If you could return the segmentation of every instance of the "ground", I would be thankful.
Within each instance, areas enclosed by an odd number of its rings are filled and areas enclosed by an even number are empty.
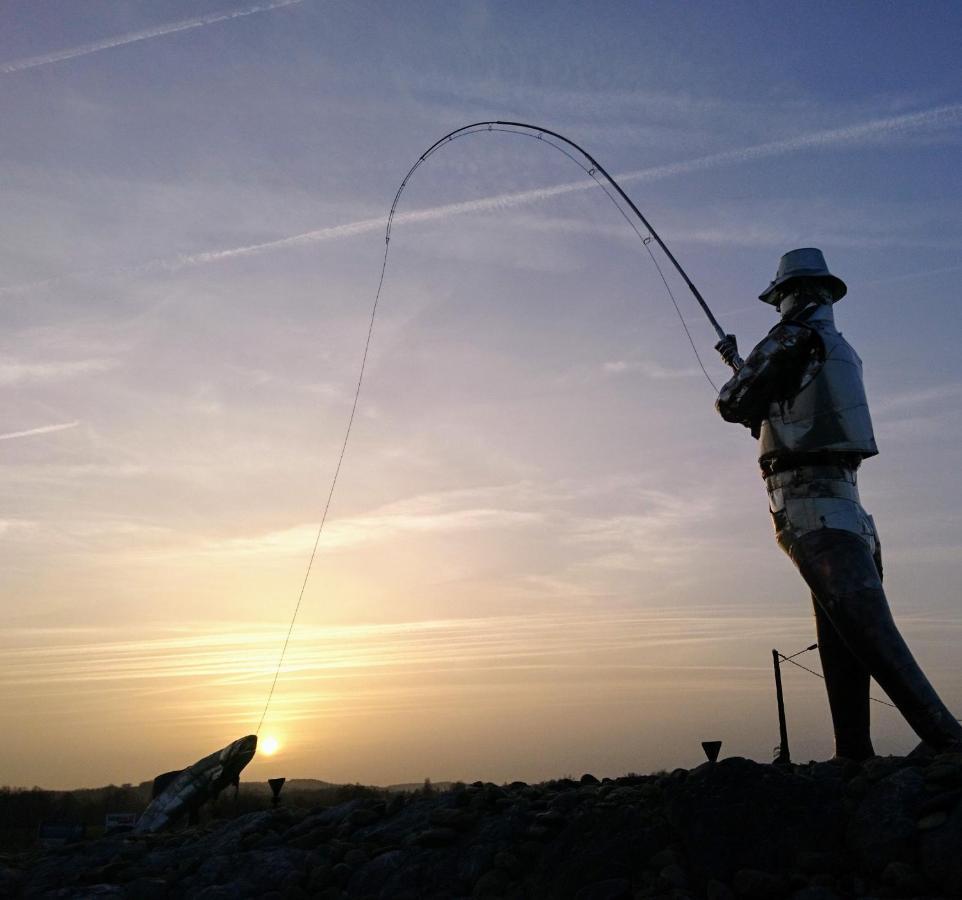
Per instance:
[[[371,797],[311,810],[283,806],[160,836],[119,835],[11,858],[0,872],[0,895],[51,898],[273,898],[469,898],[490,897],[595,900],[670,898],[833,900],[837,898],[932,898],[962,896],[962,754],[923,760],[896,757],[876,758],[863,764],[819,763],[783,767],[734,758],[674,772],[599,780],[591,775],[533,785],[480,783],[386,798]]]

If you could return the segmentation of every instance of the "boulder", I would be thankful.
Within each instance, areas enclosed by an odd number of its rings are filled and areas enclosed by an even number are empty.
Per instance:
[[[913,854],[916,835],[916,811],[925,796],[924,777],[917,768],[902,768],[876,781],[871,785],[852,816],[848,829],[848,842],[860,863],[873,873],[878,873],[891,861],[909,861]]]

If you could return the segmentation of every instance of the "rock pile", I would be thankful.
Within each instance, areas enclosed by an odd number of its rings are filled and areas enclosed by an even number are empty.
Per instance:
[[[326,809],[302,810],[283,807],[168,835],[110,837],[15,860],[0,872],[0,895],[51,898],[118,897],[133,900],[260,898],[393,898],[531,898],[535,900],[629,900],[659,898],[835,900],[839,898],[933,898],[962,896],[962,753],[925,760],[893,757],[872,759],[864,764],[815,763],[785,768],[732,758],[686,771],[600,780],[590,775],[536,785],[476,783],[439,793],[353,801]]]

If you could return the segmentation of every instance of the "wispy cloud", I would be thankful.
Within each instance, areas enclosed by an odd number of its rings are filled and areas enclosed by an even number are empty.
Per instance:
[[[658,380],[667,379],[689,378],[701,375],[701,370],[696,367],[688,367],[678,368],[666,367],[654,362],[648,361],[614,360],[603,363],[602,369],[604,373],[610,375],[639,372],[650,378]]]
[[[58,432],[76,427],[80,424],[77,420],[72,422],[48,425],[21,431],[0,434],[0,441],[29,437]]]
[[[49,381],[69,378],[94,372],[104,372],[117,366],[116,361],[107,359],[86,359],[82,360],[47,362],[24,362],[12,361],[0,363],[0,387],[36,381]]]
[[[114,36],[69,48],[0,64],[0,74],[10,74],[92,54],[113,48],[256,14],[302,3],[305,0],[275,0],[275,2],[264,3],[233,10],[226,10],[205,15],[163,24],[146,29]]]
[[[962,123],[962,104],[950,104],[911,114],[876,119],[843,127],[812,132],[791,138],[744,147],[673,163],[620,173],[616,177],[622,183],[651,181],[810,150],[850,145],[931,128],[954,127]],[[79,272],[40,281],[0,288],[0,294],[13,294],[79,277],[146,274],[152,271],[175,271],[254,255],[384,231],[387,215],[317,229],[268,241],[153,260],[139,265],[87,272]],[[506,193],[397,214],[394,220],[395,225],[412,224],[440,221],[459,215],[524,206],[597,187],[590,177],[545,187]]]
[[[873,405],[873,411],[881,415],[896,413],[901,410],[917,410],[921,405],[959,397],[962,392],[962,383],[956,382],[948,382],[914,390],[898,392],[884,396]]]
[[[371,513],[331,522],[325,529],[322,545],[324,551],[342,550],[374,542],[384,541],[401,534],[448,533],[492,528],[509,529],[538,523],[542,518],[541,514],[521,509],[510,509],[491,503],[483,506],[475,504],[459,505],[466,498],[464,491],[452,491],[441,494],[424,495],[391,504]],[[303,554],[313,541],[318,526],[305,524],[260,535],[216,541],[207,545],[204,552],[246,555],[253,554]]]
[[[953,104],[911,114],[874,120],[840,128],[819,131],[780,141],[770,142],[709,155],[689,160],[622,173],[616,177],[623,182],[648,181],[815,148],[836,146],[937,126],[952,126],[962,122],[962,104]],[[596,187],[594,179],[585,178],[543,188],[508,193],[399,214],[395,218],[395,224],[409,224],[436,221],[463,214],[521,206]],[[166,264],[171,268],[205,264],[277,249],[343,238],[382,230],[386,225],[386,217],[377,217],[316,230],[276,240],[229,249],[182,256]]]
[[[950,265],[952,266],[937,267],[890,275],[880,278],[873,279],[862,282],[863,285],[886,284],[917,279],[962,271],[962,265]],[[958,242],[955,242],[955,246],[958,247]]]
[[[653,609],[603,613],[557,613],[334,626],[302,625],[285,664],[285,683],[334,681],[339,705],[354,704],[364,696],[343,687],[344,680],[388,679],[382,690],[405,693],[398,681],[416,675],[421,678],[443,673],[570,668],[579,670],[589,665],[597,676],[599,667],[660,670],[732,669],[765,671],[763,658],[753,667],[729,662],[718,665],[683,658],[676,650],[739,641],[748,633],[783,628],[786,621],[748,615],[748,610],[720,617],[712,610],[695,610],[681,614],[674,610]],[[251,717],[277,660],[279,629],[277,623],[191,622],[152,629],[8,629],[4,642],[5,665],[0,685],[35,691],[60,685],[63,692],[178,693],[185,684],[205,689],[228,688],[231,694],[207,694],[206,714],[225,714],[231,702],[240,699]],[[167,714],[182,717],[186,704],[183,697],[174,697]],[[408,693],[421,687],[406,683]]]

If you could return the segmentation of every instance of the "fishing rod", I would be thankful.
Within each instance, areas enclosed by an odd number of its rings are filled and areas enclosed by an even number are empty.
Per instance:
[[[501,131],[536,139],[556,149],[577,165],[599,185],[644,245],[662,280],[704,376],[713,389],[717,389],[703,363],[690,331],[669,284],[650,246],[652,239],[656,242],[681,276],[721,340],[727,336],[699,291],[658,233],[619,184],[595,158],[578,144],[555,131],[526,123],[501,120],[492,120],[475,123],[455,129],[434,142],[413,164],[398,187],[388,215],[385,232],[385,246],[379,279],[370,315],[352,406],[327,497],[298,597],[265,704],[255,734],[259,735],[271,703],[316,556],[354,423],[371,343],[379,303],[386,275],[392,227],[401,196],[417,169],[440,148],[459,138],[485,131]],[[618,201],[619,196],[648,233],[644,236]],[[565,147],[571,148],[587,162],[587,166]]]
[[[390,240],[391,227],[398,202],[410,178],[419,167],[443,145],[463,135],[485,130],[492,131],[496,130],[519,129],[533,136],[547,135],[572,148],[589,162],[590,168],[585,170],[592,177],[599,173],[617,193],[644,226],[678,272],[710,322],[720,340],[725,339],[726,333],[719,323],[701,294],[677,259],[648,220],[610,173],[587,151],[577,143],[553,130],[521,122],[501,120],[478,122],[455,129],[437,140],[419,158],[404,178],[395,196],[386,231],[386,241]]]

